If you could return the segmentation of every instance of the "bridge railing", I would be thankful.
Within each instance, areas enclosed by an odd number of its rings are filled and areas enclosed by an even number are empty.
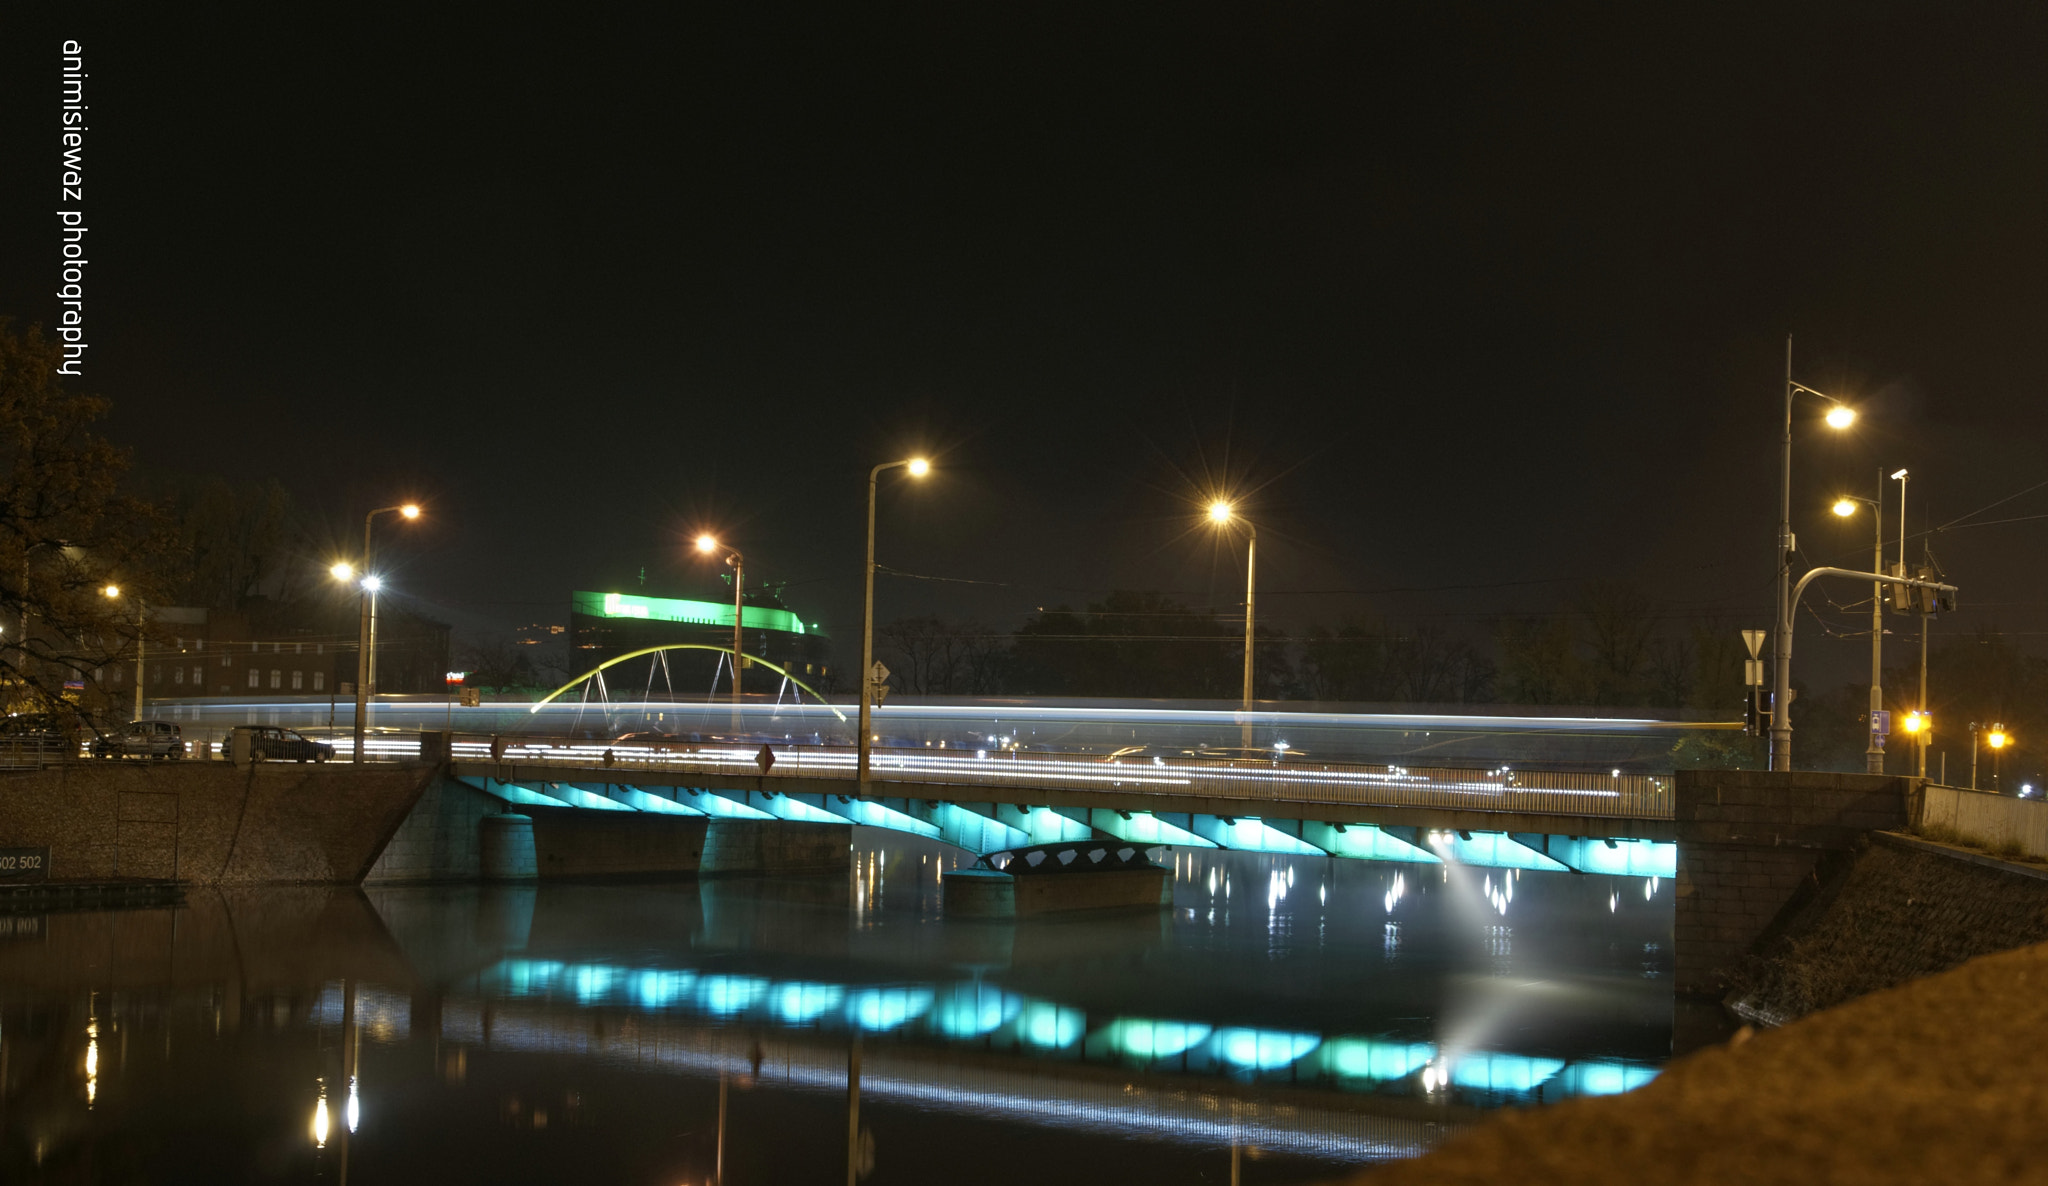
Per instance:
[[[993,788],[1128,791],[1165,797],[1226,798],[1293,804],[1388,806],[1607,817],[1668,819],[1672,814],[1671,779],[1665,776],[1586,772],[1487,770],[1276,760],[1181,758],[1110,759],[1073,755],[921,748],[874,750],[870,774],[870,792],[888,796],[900,784]],[[769,746],[774,761],[763,770],[760,744],[603,742],[583,739],[457,734],[452,749],[456,761],[513,763],[561,769],[564,782],[617,770],[621,782],[634,771],[721,776],[764,774],[854,783],[856,756],[851,747]]]

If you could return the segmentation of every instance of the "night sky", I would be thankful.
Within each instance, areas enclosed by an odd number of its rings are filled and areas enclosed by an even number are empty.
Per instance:
[[[1006,627],[1035,607],[1146,587],[1222,608],[1241,599],[1242,556],[1197,520],[1212,489],[1236,491],[1260,526],[1261,609],[1283,626],[1362,613],[1484,630],[1487,614],[1552,610],[1587,578],[1638,580],[1678,614],[1768,625],[1784,337],[1796,334],[1796,377],[1862,408],[1853,433],[1834,435],[1801,405],[1794,520],[1809,562],[1866,564],[1869,521],[1835,522],[1829,496],[1909,465],[1915,531],[2048,480],[2048,12],[2034,6],[1269,5],[695,6],[663,16],[573,8],[230,17],[178,6],[4,18],[0,310],[47,323],[56,313],[59,41],[77,37],[88,61],[89,387],[117,401],[111,431],[146,471],[280,479],[343,542],[367,506],[418,497],[428,521],[392,532],[397,585],[464,631],[566,615],[571,588],[713,591],[686,538],[716,528],[805,615],[851,643],[858,623],[863,477],[874,462],[929,452],[940,468],[925,484],[884,479],[880,559],[948,582],[883,579],[880,616],[929,611]],[[1967,606],[1943,630],[1998,625],[2036,645],[2048,629],[2046,519],[1942,533],[1934,546]],[[1814,637],[1809,650],[1852,676],[1866,643]],[[1979,517],[2048,515],[2048,488]]]

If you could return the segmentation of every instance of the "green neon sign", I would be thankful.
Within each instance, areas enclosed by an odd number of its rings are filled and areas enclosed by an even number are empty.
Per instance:
[[[653,598],[613,593],[578,591],[572,594],[572,608],[575,613],[596,617],[673,622],[730,628],[733,624],[733,605],[722,603],[680,599]],[[743,628],[773,630],[804,635],[806,627],[796,615],[787,610],[745,606],[742,621]]]

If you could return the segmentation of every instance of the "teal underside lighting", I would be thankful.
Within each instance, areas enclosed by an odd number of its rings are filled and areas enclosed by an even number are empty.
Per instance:
[[[541,789],[489,780],[468,783],[513,805],[562,806],[668,814],[702,814],[713,818],[856,824],[916,834],[984,855],[1027,845],[1108,838],[1142,846],[1164,845],[1353,859],[1438,864],[1448,862],[1476,867],[1650,877],[1676,877],[1676,844],[1658,841],[1438,829],[1308,820],[1037,806],[1012,803],[953,803],[911,798],[864,800],[833,794],[793,794],[677,788],[672,798],[639,787],[614,784],[540,784]]]
[[[657,814],[671,814],[697,816],[705,813],[667,798],[630,786],[614,787],[612,792],[620,801],[637,810]]]
[[[1125,842],[1143,845],[1174,845],[1205,848],[1219,847],[1214,842],[1185,829],[1162,820],[1150,812],[1122,812],[1106,809],[1092,809],[1087,820],[1093,828]]]
[[[1581,872],[1604,874],[1669,877],[1676,877],[1676,844],[1642,840],[1551,837],[1516,837],[1525,843],[1547,841],[1546,850],[1552,857]]]
[[[1434,853],[1370,825],[1348,825],[1339,830],[1339,825],[1316,821],[1302,821],[1302,838],[1333,856],[1360,859],[1402,861],[1421,863],[1441,863],[1442,859]]]
[[[757,820],[769,820],[777,817],[749,805],[740,799],[693,788],[679,788],[677,801],[714,818]]]
[[[1327,855],[1323,850],[1275,827],[1268,826],[1262,819],[1243,817],[1232,819],[1208,815],[1185,817],[1190,820],[1189,830],[1219,847],[1233,850],[1306,855]]]

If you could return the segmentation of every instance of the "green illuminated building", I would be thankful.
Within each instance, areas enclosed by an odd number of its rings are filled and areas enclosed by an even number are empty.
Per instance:
[[[688,644],[730,648],[735,608],[732,603],[635,595],[615,592],[577,591],[572,594],[570,629],[575,664],[582,669],[630,652],[663,645]],[[832,681],[830,641],[815,624],[808,624],[771,595],[744,607],[741,625],[744,653],[781,665],[816,687],[829,687]],[[669,672],[678,690],[707,688],[719,659],[709,652],[670,652]],[[773,694],[776,681],[767,674],[746,686],[749,692]]]

